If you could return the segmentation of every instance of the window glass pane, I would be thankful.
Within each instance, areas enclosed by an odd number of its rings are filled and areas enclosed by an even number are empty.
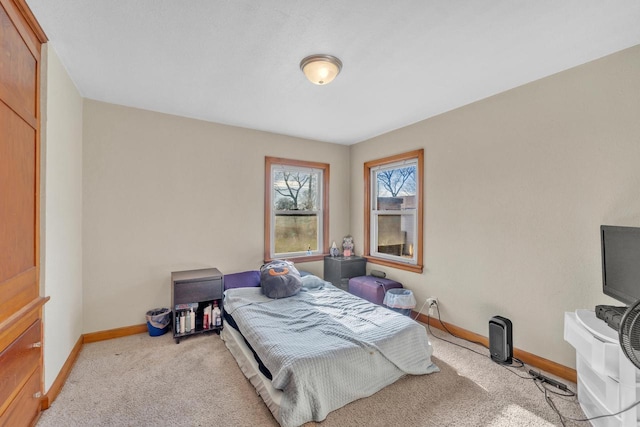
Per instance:
[[[414,243],[415,235],[415,219],[414,215],[401,215],[376,215],[377,243],[377,253],[385,254],[409,258],[413,258]]]
[[[279,169],[273,170],[273,187],[274,191],[273,204],[273,209],[278,211],[289,210],[294,210],[317,211],[319,204],[320,174],[316,172],[307,170]]]
[[[375,191],[374,196],[374,209],[383,210],[391,210],[412,209],[416,209],[416,164],[410,164],[410,165],[398,167],[381,169],[374,172]]]
[[[424,162],[424,149],[417,150],[370,161],[364,164],[365,174],[365,185],[368,190],[365,194],[365,252],[370,262],[399,268],[408,271],[423,272],[423,258],[422,254],[423,236],[422,230],[424,205],[422,185]]]
[[[279,213],[275,215],[275,253],[278,254],[299,252],[314,251],[318,251],[318,240],[319,218],[316,214],[312,214]]]
[[[324,204],[328,198],[330,165],[322,163],[265,156],[265,182],[267,193],[265,197],[265,261],[281,258],[295,259],[313,256],[314,260],[319,259],[327,249],[329,217],[329,213]]]
[[[379,197],[376,199],[377,203],[377,210],[401,210],[416,209],[416,196],[404,196],[402,197]]]

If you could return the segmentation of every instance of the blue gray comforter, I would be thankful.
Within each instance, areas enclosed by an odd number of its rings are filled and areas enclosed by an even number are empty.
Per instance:
[[[283,391],[279,422],[284,427],[297,426],[309,421],[321,421],[332,411],[357,399],[369,396],[407,374],[419,375],[439,371],[431,361],[432,349],[423,326],[407,317],[347,293],[327,283],[324,287],[305,289],[295,296],[281,299],[271,299],[262,295],[260,288],[240,288],[226,290],[224,307],[234,318],[240,331],[273,376],[272,386]]]

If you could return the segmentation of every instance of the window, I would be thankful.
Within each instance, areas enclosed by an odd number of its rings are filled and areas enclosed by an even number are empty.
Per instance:
[[[368,190],[365,196],[365,254],[369,262],[395,267],[416,272],[422,272],[423,200],[423,150],[415,151],[365,163],[365,186]]]
[[[327,246],[329,225],[328,205],[329,195],[329,164],[265,157],[265,261],[285,258],[299,262],[317,260],[321,259],[328,250]]]

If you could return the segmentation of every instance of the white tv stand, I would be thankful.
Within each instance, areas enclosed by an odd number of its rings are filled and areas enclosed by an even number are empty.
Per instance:
[[[578,399],[585,414],[588,418],[617,412],[640,400],[640,372],[625,356],[620,346],[617,332],[595,316],[594,310],[578,310],[574,313],[565,312],[564,339],[576,349],[576,366],[578,381]],[[640,405],[617,416],[601,418],[591,421],[594,426],[613,426],[636,427],[640,426]]]

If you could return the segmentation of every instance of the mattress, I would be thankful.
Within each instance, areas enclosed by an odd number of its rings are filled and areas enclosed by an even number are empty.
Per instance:
[[[242,372],[254,387],[273,415],[276,420],[280,423],[279,411],[283,392],[273,387],[270,380],[261,372],[252,352],[247,345],[240,332],[229,326],[224,328],[221,333],[221,337],[232,355],[236,360]]]
[[[283,427],[296,426],[309,421],[321,421],[332,411],[352,401],[369,396],[407,374],[420,375],[438,371],[430,358],[432,349],[423,327],[407,317],[347,293],[328,283],[312,289],[304,289],[296,296],[275,300],[265,297],[258,288],[231,289],[225,292],[225,310],[234,317],[241,335],[230,327],[225,328],[224,339],[245,375],[250,380],[277,420]],[[260,371],[254,353],[272,376],[271,382]]]

